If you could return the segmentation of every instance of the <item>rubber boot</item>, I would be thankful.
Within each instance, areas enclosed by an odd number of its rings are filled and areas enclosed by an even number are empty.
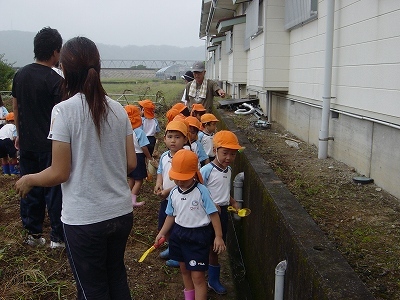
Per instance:
[[[3,164],[2,166],[2,170],[4,175],[11,175],[10,170],[10,165],[8,164]]]
[[[193,290],[188,290],[184,289],[184,294],[185,300],[195,300],[195,292],[194,288]]]
[[[17,167],[16,169],[16,164],[9,164],[10,175],[20,175],[20,173],[18,169]]]
[[[169,258],[169,246],[168,248],[160,253],[159,256],[161,259],[165,259],[168,260]]]
[[[132,203],[133,207],[138,207],[144,205],[145,203],[144,201],[140,202],[137,202],[137,195],[132,194]]]
[[[220,277],[220,265],[215,266],[211,265],[209,265],[208,274],[208,287],[212,289],[216,293],[220,295],[226,294],[228,292],[227,291],[223,285],[221,284],[219,279]]]

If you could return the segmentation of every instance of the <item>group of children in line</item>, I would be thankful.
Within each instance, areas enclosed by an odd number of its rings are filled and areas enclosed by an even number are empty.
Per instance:
[[[191,110],[182,103],[177,103],[166,113],[167,121],[164,137],[164,143],[168,149],[160,155],[154,192],[161,200],[158,221],[158,234],[155,240],[156,244],[164,236],[168,241],[168,248],[160,254],[161,258],[167,259],[166,264],[171,267],[179,267],[183,278],[185,300],[207,299],[207,285],[218,294],[226,294],[227,290],[220,282],[220,267],[217,256],[226,249],[225,245],[228,223],[228,205],[239,208],[236,201],[230,196],[231,176],[231,164],[241,147],[235,134],[225,129],[216,133],[218,119],[212,114],[206,113],[206,109],[200,104],[194,104]],[[160,129],[154,114],[154,104],[149,100],[139,101],[139,107],[130,104],[125,107],[132,124],[137,155],[137,169],[128,175],[132,193],[132,205],[141,206],[145,202],[138,202],[136,197],[143,182],[147,175],[145,160],[154,161],[152,155],[157,133]],[[208,269],[208,284],[205,278],[205,273]]]

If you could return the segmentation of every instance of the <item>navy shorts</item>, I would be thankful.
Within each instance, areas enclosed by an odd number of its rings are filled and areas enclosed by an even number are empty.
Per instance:
[[[148,143],[147,147],[149,151],[150,155],[153,155],[154,150],[156,142],[156,140],[155,136],[147,136],[147,137],[149,141],[149,145]]]
[[[146,178],[147,176],[147,170],[146,166],[145,157],[144,153],[136,153],[137,161],[137,165],[135,169],[130,173],[128,175],[129,178],[132,178],[136,180],[141,180]]]
[[[185,228],[175,223],[169,240],[169,258],[180,262],[184,262],[187,270],[192,271],[204,271],[208,270],[210,248],[213,242],[212,241],[213,230],[211,224],[203,227],[193,228]]]
[[[221,212],[218,214],[220,218],[222,232],[222,236],[225,243],[226,243],[227,232],[228,226],[228,212],[227,207],[229,206],[220,206]],[[213,238],[215,238],[215,234],[213,229]]]
[[[11,139],[7,138],[5,139],[0,139],[0,158],[5,158],[8,156],[11,158],[16,158],[17,154],[17,150],[14,145],[14,143]]]

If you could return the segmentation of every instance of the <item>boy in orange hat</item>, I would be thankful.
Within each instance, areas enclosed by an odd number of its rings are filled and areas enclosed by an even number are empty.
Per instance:
[[[186,117],[190,115],[190,113],[188,107],[181,102],[175,104],[170,108],[175,109],[177,109],[179,112],[180,113]]]
[[[151,156],[153,154],[156,143],[156,135],[160,130],[158,121],[155,117],[155,106],[153,102],[149,99],[145,99],[138,102],[141,109],[142,121],[142,125],[141,127],[145,133],[149,141],[149,145],[147,147]]]
[[[203,146],[198,140],[198,132],[200,131],[201,125],[200,121],[195,117],[194,116],[190,116],[185,119],[186,122],[189,126],[188,130],[189,144],[188,146],[184,146],[185,149],[188,149],[192,151],[197,154],[199,161],[199,168],[204,165],[208,163],[209,163],[209,158],[205,151],[204,150]]]
[[[140,202],[137,201],[137,196],[139,192],[144,180],[147,176],[146,159],[152,160],[152,158],[147,147],[149,145],[149,141],[146,136],[144,132],[141,128],[142,120],[139,107],[132,105],[127,105],[123,108],[125,108],[132,126],[133,132],[133,138],[137,160],[137,166],[132,172],[128,174],[128,183],[131,190],[132,198],[132,205],[135,207],[143,205],[145,203],[144,201]]]
[[[158,229],[160,230],[165,221],[166,215],[165,211],[168,202],[167,198],[171,190],[175,185],[174,181],[169,176],[169,171],[171,167],[171,161],[173,157],[179,150],[183,149],[184,145],[188,143],[188,130],[186,124],[181,121],[173,120],[167,124],[164,139],[165,144],[168,149],[160,156],[159,165],[157,171],[157,178],[153,193],[157,195],[161,198],[158,220]],[[179,267],[179,263],[173,260],[167,260],[166,265],[172,267]],[[169,247],[165,251],[161,252],[160,257],[164,259],[169,259]]]
[[[198,169],[198,158],[192,151],[184,149],[177,152],[172,159],[169,177],[174,181],[176,185],[169,193],[166,211],[167,216],[163,225],[155,240],[157,244],[160,238],[165,237],[171,230],[171,234],[169,239],[170,257],[178,261],[184,284],[184,295],[186,300],[207,300],[207,286],[205,278],[205,272],[208,268],[209,252],[211,246],[215,253],[219,254],[226,250],[225,244],[222,237],[222,231],[219,217],[215,206],[208,190],[202,183],[202,177]],[[214,240],[212,243],[212,237],[214,231]],[[211,222],[213,229],[209,226]],[[181,201],[184,197],[185,201]]]
[[[235,159],[238,150],[242,149],[235,134],[230,131],[223,130],[215,133],[213,140],[213,150],[215,154],[215,159],[208,164],[202,167],[200,171],[204,180],[204,184],[209,190],[213,200],[218,209],[221,222],[223,237],[224,241],[226,241],[226,237],[228,225],[228,214],[227,207],[230,205],[239,210],[238,204],[234,198],[230,196],[231,176],[232,173],[230,165]],[[209,261],[208,286],[218,294],[225,294],[228,292],[220,282],[220,266],[218,262],[218,254],[210,249]]]
[[[210,162],[214,159],[213,144],[213,137],[215,133],[216,129],[216,125],[219,120],[212,114],[210,113],[205,113],[205,114],[201,116],[201,122],[203,126],[203,130],[199,132],[198,137],[198,139],[201,143],[202,144],[205,151],[209,157]]]
[[[0,128],[0,156],[2,163],[2,170],[4,175],[19,175],[19,171],[16,166],[17,166],[17,150],[14,145],[15,140],[17,136],[17,131],[16,127],[14,123],[14,113],[10,112],[5,116],[6,124]]]

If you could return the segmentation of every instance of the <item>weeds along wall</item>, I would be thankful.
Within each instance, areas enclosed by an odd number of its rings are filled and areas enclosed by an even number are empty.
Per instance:
[[[260,156],[244,134],[238,131],[231,118],[224,114],[224,110],[214,109],[214,113],[220,121],[218,130],[225,129],[233,131],[238,136],[240,144],[247,148],[237,155],[233,168],[232,179],[238,172],[244,172],[243,198],[244,202],[243,207],[249,207],[252,211],[251,215],[238,221],[233,221],[234,230],[228,230],[228,240],[235,241],[236,237],[229,236],[236,233],[244,265],[245,275],[233,274],[233,278],[240,278],[244,283],[243,276],[248,284],[251,296],[243,296],[243,299],[274,299],[275,268],[280,261],[286,260],[288,264],[285,275],[284,284],[284,299],[364,299],[374,299],[360,279],[341,255],[299,203],[268,165]],[[234,253],[236,249],[229,249],[229,253]],[[236,246],[229,243],[229,247]]]

